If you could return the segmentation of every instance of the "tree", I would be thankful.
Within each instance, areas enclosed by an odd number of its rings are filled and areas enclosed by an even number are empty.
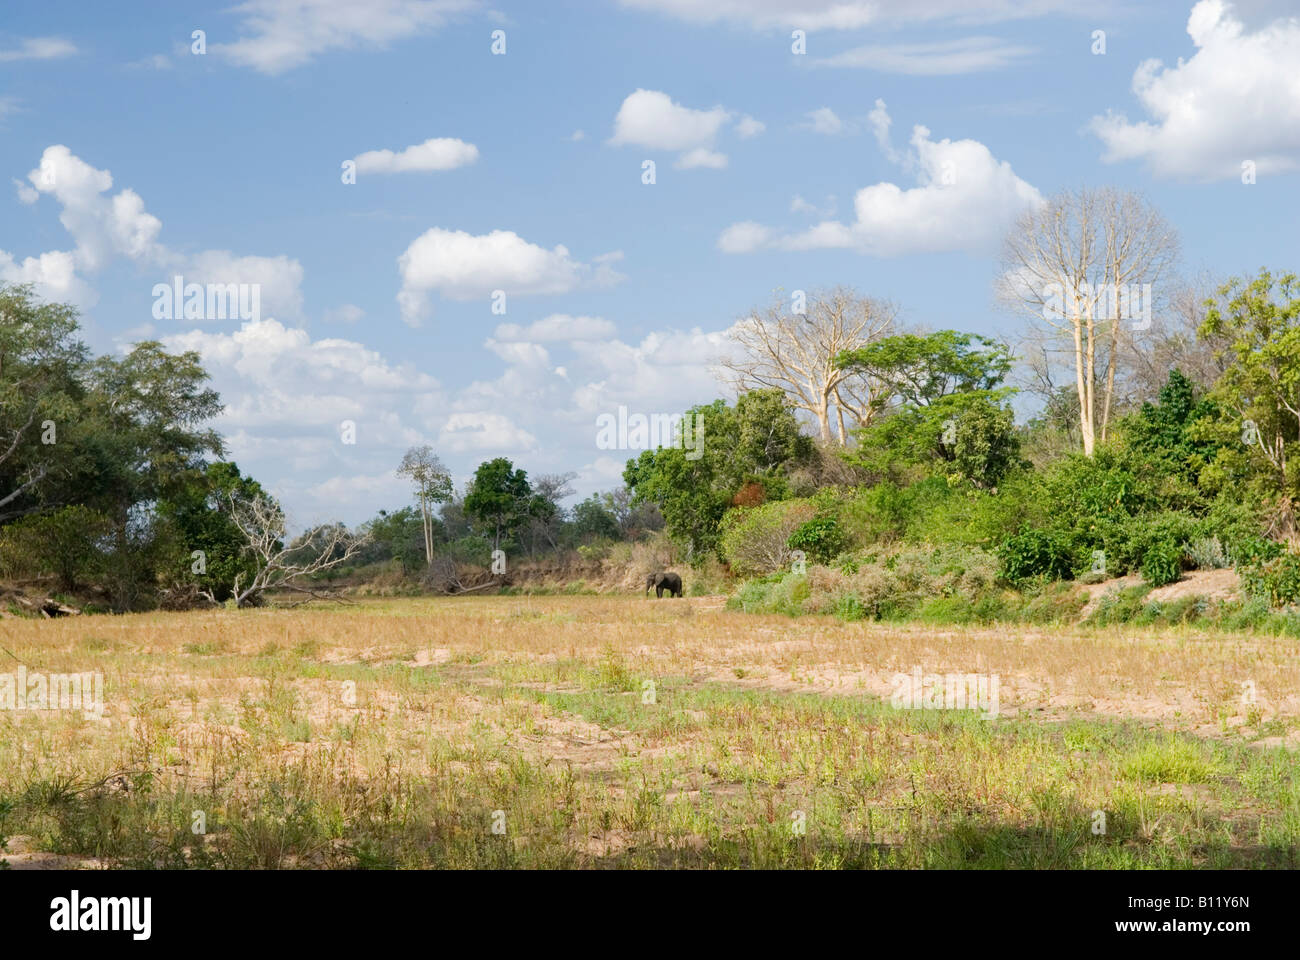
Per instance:
[[[68,426],[78,421],[83,391],[79,378],[89,357],[86,348],[75,336],[78,327],[76,309],[66,304],[36,303],[31,285],[0,287],[0,520],[24,515],[42,507],[36,488],[56,469],[56,463],[66,463],[70,445],[58,443],[60,429],[66,435]]]
[[[172,524],[183,547],[180,562],[186,565],[180,578],[196,584],[200,592],[216,603],[227,601],[236,582],[251,583],[256,573],[256,563],[247,548],[247,540],[232,516],[233,504],[247,504],[267,494],[256,480],[242,475],[237,465],[228,461],[206,464],[201,472],[188,476],[182,484],[157,504],[158,513]]]
[[[253,576],[246,582],[242,571],[235,576],[230,595],[237,607],[255,604],[267,590],[291,589],[312,593],[298,582],[349,561],[367,542],[366,534],[353,535],[341,524],[327,524],[312,528],[286,547],[284,541],[287,530],[285,514],[277,501],[267,495],[259,495],[249,500],[230,499],[231,519],[243,536],[253,563]]]
[[[1300,495],[1300,463],[1292,454],[1292,447],[1300,438],[1300,279],[1290,272],[1275,279],[1268,270],[1261,270],[1253,280],[1233,279],[1221,287],[1215,300],[1211,300],[1202,329],[1203,335],[1222,338],[1232,362],[1214,387],[1212,396],[1240,419],[1242,440],[1266,461],[1274,490],[1290,502]]]
[[[599,539],[616,540],[621,538],[622,531],[613,511],[607,506],[601,495],[594,494],[574,505],[571,523],[573,532],[579,541],[586,543]]]
[[[423,526],[426,565],[432,565],[434,538],[434,527],[433,504],[447,502],[452,496],[452,483],[450,475],[441,461],[428,445],[410,448],[404,456],[397,470],[398,475],[412,479],[416,488],[416,495]]]
[[[124,530],[131,507],[161,500],[206,470],[208,456],[223,457],[225,446],[218,432],[202,425],[224,409],[219,394],[203,385],[209,378],[196,351],[175,355],[167,353],[157,341],[141,342],[123,357],[99,356],[90,367],[85,414],[67,431],[81,459],[75,480],[83,498],[100,505]]]
[[[927,335],[908,334],[889,337],[867,347],[842,353],[836,360],[841,367],[863,370],[889,390],[890,405],[879,421],[859,430],[857,448],[844,454],[847,460],[875,474],[895,478],[901,469],[940,470],[953,480],[961,480],[978,487],[994,487],[1009,469],[1019,464],[1019,442],[1014,430],[1014,417],[1003,401],[1015,390],[1000,386],[1012,366],[1008,348],[980,336],[947,330]]]
[[[906,334],[886,337],[866,347],[841,352],[835,359],[836,366],[863,373],[888,389],[891,399],[914,406],[930,406],[953,394],[993,390],[1002,383],[1011,368],[1012,360],[1008,347],[981,336],[949,330],[926,335]]]
[[[55,574],[61,589],[72,592],[101,572],[105,556],[103,549],[105,538],[111,530],[111,522],[101,514],[82,505],[73,505],[48,514],[27,517],[7,527],[0,538],[0,549],[7,567],[14,571]]]
[[[558,548],[560,533],[565,519],[564,511],[559,502],[575,493],[569,484],[578,476],[574,472],[559,474],[542,474],[533,483],[533,499],[530,508],[527,526],[529,554],[535,554],[543,542],[553,550]]]
[[[686,545],[693,559],[700,559],[718,547],[719,525],[727,509],[741,492],[752,492],[754,501],[785,498],[789,495],[788,472],[810,461],[814,451],[811,439],[801,434],[789,403],[779,390],[769,389],[742,394],[733,409],[721,400],[689,410],[683,422],[702,417],[705,427],[698,457],[691,459],[682,445],[645,451],[625,466],[624,481],[633,492],[632,504],[654,504],[659,508],[671,537]]]
[[[500,549],[502,542],[510,537],[530,518],[544,509],[544,505],[535,496],[526,474],[522,469],[515,469],[507,458],[497,458],[479,465],[464,501],[464,512],[492,536],[493,549]]]
[[[842,445],[846,443],[845,415],[860,426],[872,421],[880,401],[878,385],[857,370],[836,367],[835,358],[843,352],[860,349],[886,334],[893,327],[895,312],[890,305],[858,295],[845,287],[809,297],[806,315],[786,313],[786,303],[778,297],[761,317],[757,312],[736,323],[729,335],[741,354],[720,360],[725,379],[740,391],[779,388],[795,409],[807,411],[816,420],[822,441],[832,440],[832,419],[837,424],[836,440]]]
[[[420,568],[429,566],[426,554],[427,541],[425,523],[419,511],[410,506],[391,512],[380,510],[377,516],[366,524],[363,530],[369,534],[369,546],[356,560],[360,564],[395,559],[399,561],[405,574],[416,573]],[[444,535],[444,524],[437,518],[432,519],[435,541]]]
[[[1145,292],[1154,293],[1177,252],[1176,232],[1153,207],[1136,194],[1108,189],[1063,192],[1021,215],[1004,245],[1000,295],[1065,339],[1072,357],[1083,451],[1091,457],[1098,440],[1105,441],[1110,423],[1122,344],[1131,331],[1124,326],[1136,311],[1134,296],[1144,299],[1143,310],[1154,309]]]

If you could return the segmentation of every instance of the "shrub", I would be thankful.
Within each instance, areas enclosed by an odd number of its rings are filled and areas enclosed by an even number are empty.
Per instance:
[[[754,508],[736,508],[728,511],[723,519],[720,546],[723,557],[738,576],[766,575],[787,566],[790,558],[789,540],[794,532],[813,517],[816,509],[807,500],[787,500],[770,502]]]
[[[1233,566],[1240,568],[1259,562],[1274,559],[1282,555],[1283,551],[1282,545],[1278,542],[1258,537],[1243,537],[1231,545],[1229,553]]]
[[[833,608],[834,614],[843,620],[851,622],[864,619],[869,616],[869,612],[859,597],[852,593],[843,593],[836,598]]]
[[[1014,584],[1036,578],[1052,580],[1064,580],[1072,578],[1076,555],[1064,538],[1053,532],[1028,529],[1005,540],[998,552],[1003,577]]]
[[[1232,565],[1218,536],[1195,538],[1187,543],[1186,554],[1196,569],[1201,570],[1222,569]]]
[[[46,515],[26,518],[8,527],[4,532],[0,548],[4,566],[10,575],[54,574],[63,590],[73,590],[102,572],[105,559],[103,547],[113,525],[107,516],[77,504]]]
[[[1155,588],[1175,582],[1181,578],[1181,564],[1183,553],[1182,547],[1172,539],[1158,541],[1145,551],[1142,562],[1141,571],[1144,579]]]
[[[1287,552],[1271,559],[1257,560],[1240,568],[1241,583],[1244,593],[1265,600],[1273,607],[1291,606],[1300,602],[1300,553]]]
[[[791,549],[804,551],[808,558],[818,563],[825,564],[841,553],[846,545],[846,538],[843,530],[837,520],[831,517],[819,516],[802,524],[790,535],[787,544]]]

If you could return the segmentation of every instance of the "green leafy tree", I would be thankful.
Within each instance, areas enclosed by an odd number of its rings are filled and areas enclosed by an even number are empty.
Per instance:
[[[62,590],[73,591],[101,575],[106,557],[105,542],[112,528],[109,518],[83,505],[73,505],[47,514],[27,517],[5,528],[0,544],[6,566],[12,574],[54,574]]]
[[[416,508],[405,507],[392,512],[381,510],[376,517],[367,523],[364,530],[369,536],[369,543],[356,559],[359,564],[371,563],[395,559],[400,562],[404,573],[412,574],[427,566],[426,553],[425,520]],[[442,540],[445,534],[441,520],[435,517],[432,521],[434,540]]]
[[[1261,270],[1253,280],[1232,279],[1219,290],[1217,298],[1210,301],[1200,335],[1226,339],[1232,360],[1216,384],[1211,395],[1240,420],[1242,437],[1269,478],[1273,492],[1292,502],[1300,493],[1300,461],[1291,454],[1300,435],[1300,279],[1291,272],[1276,278],[1267,270]]]
[[[888,386],[894,397],[903,405],[918,407],[933,405],[949,395],[994,391],[1003,381],[1011,368],[1012,358],[1006,346],[981,336],[949,330],[926,335],[906,334],[887,337],[863,348],[841,352],[835,359],[836,367],[864,373]]]
[[[477,523],[482,531],[491,538],[493,549],[499,549],[533,516],[537,515],[545,507],[534,494],[525,471],[518,469],[507,458],[498,458],[479,464],[464,501],[464,511],[471,520]]]
[[[216,602],[226,602],[236,581],[251,582],[256,569],[253,557],[249,554],[244,536],[231,517],[236,505],[266,496],[266,492],[256,480],[242,475],[237,465],[230,462],[208,463],[198,472],[188,474],[158,505],[158,513],[173,525],[181,548],[179,561],[185,566],[178,579],[194,583]]]
[[[889,337],[862,349],[839,354],[836,364],[862,372],[888,386],[893,398],[891,412],[858,432],[856,449],[846,452],[845,459],[880,478],[900,481],[910,473],[923,475],[938,471],[953,481],[980,487],[995,487],[1007,472],[1021,465],[1013,415],[1004,402],[1013,391],[1001,385],[1012,364],[1008,349],[983,337],[949,330],[923,336],[911,334]]]
[[[733,408],[721,400],[689,410],[682,422],[692,424],[692,444],[685,444],[679,424],[679,442],[672,447],[646,451],[627,463],[623,476],[636,504],[653,503],[659,508],[670,536],[687,547],[692,559],[700,562],[708,553],[717,551],[721,519],[742,488],[758,490],[756,501],[784,499],[789,493],[788,472],[813,456],[812,440],[801,434],[792,410],[778,389],[743,393]],[[698,422],[704,426],[702,431],[694,429]]]
[[[65,487],[63,499],[49,490],[53,479],[68,475],[73,445],[67,442],[69,428],[80,420],[84,391],[80,379],[88,360],[88,351],[77,338],[77,311],[69,305],[37,302],[29,285],[0,287],[0,520],[25,515],[46,505],[75,502],[75,489]]]

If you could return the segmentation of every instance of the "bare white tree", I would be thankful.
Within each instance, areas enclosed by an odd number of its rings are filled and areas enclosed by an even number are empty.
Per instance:
[[[433,563],[433,504],[448,501],[452,495],[452,481],[449,473],[440,459],[428,445],[410,448],[404,456],[397,470],[397,474],[411,479],[416,488],[416,495],[421,514],[426,555],[426,567]]]
[[[1049,331],[1049,339],[1058,340],[1072,357],[1083,451],[1091,457],[1097,442],[1106,439],[1114,405],[1115,387],[1130,336],[1145,327],[1146,319],[1134,322],[1139,303],[1145,319],[1154,309],[1152,298],[1159,294],[1159,283],[1177,255],[1177,235],[1160,213],[1137,194],[1107,188],[1062,192],[1021,216],[1005,242],[998,294],[1002,301],[1016,306]]]
[[[368,542],[369,535],[353,535],[341,524],[316,526],[289,545],[285,545],[287,525],[283,509],[274,499],[260,495],[248,501],[230,496],[231,519],[241,533],[257,569],[248,584],[241,583],[243,572],[235,576],[232,595],[237,607],[245,607],[270,589],[293,589],[316,596],[320,594],[301,585],[298,581],[347,561]]]
[[[826,292],[815,292],[806,299],[806,314],[793,314],[779,292],[773,304],[761,315],[757,311],[734,326],[730,337],[739,350],[737,355],[719,359],[722,379],[740,390],[775,388],[782,390],[795,408],[808,412],[816,421],[821,440],[846,444],[848,428],[869,424],[887,398],[885,388],[858,371],[837,369],[835,359],[840,352],[864,347],[892,332],[897,312],[890,304],[864,297],[847,288],[839,287]]]

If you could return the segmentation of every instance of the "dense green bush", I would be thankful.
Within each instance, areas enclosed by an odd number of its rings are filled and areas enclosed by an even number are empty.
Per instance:
[[[1260,559],[1247,564],[1239,569],[1243,591],[1248,595],[1265,600],[1273,607],[1291,606],[1300,603],[1300,553],[1287,552],[1269,559]]]
[[[1155,588],[1175,582],[1181,578],[1182,568],[1183,547],[1174,539],[1163,539],[1152,544],[1145,550],[1141,564],[1141,571],[1144,579]]]
[[[836,519],[832,517],[820,516],[801,524],[788,539],[788,545],[791,549],[804,551],[808,559],[824,564],[828,563],[842,552],[847,544],[844,532]]]
[[[1002,576],[1011,583],[1018,583],[1037,578],[1053,580],[1067,580],[1073,578],[1076,561],[1076,553],[1069,543],[1060,535],[1050,531],[1029,529],[1006,539],[998,550]]]
[[[50,574],[56,576],[62,590],[73,590],[104,573],[109,536],[113,527],[110,518],[83,505],[74,505],[46,515],[29,517],[4,528],[0,544],[0,562],[9,576],[31,576]]]

